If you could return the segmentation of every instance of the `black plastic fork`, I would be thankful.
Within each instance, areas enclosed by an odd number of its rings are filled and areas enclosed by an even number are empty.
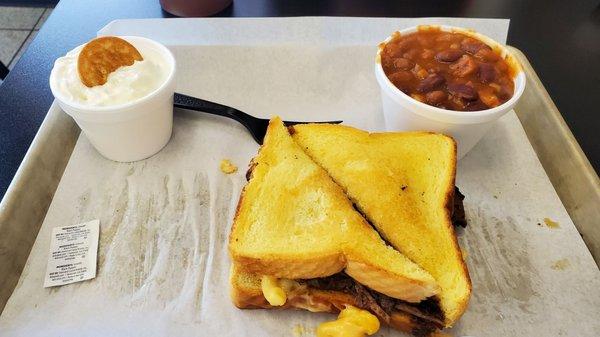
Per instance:
[[[248,114],[234,108],[220,104],[208,101],[183,94],[175,93],[174,98],[174,106],[178,108],[193,110],[221,116],[233,119],[239,122],[247,129],[258,144],[262,144],[268,126],[269,120],[254,117]],[[283,122],[287,126],[298,124],[315,123],[325,123],[338,124],[343,122],[341,121],[311,122],[285,121]]]

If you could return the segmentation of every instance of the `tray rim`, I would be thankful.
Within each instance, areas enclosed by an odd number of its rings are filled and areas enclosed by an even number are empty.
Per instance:
[[[80,130],[73,120],[60,109],[57,103],[53,101],[43,121],[0,203],[0,234],[0,266],[0,315],[17,284],[50,205],[79,136]],[[20,237],[18,232],[13,230],[15,221],[19,221],[19,227],[26,227],[31,231],[29,239]],[[45,149],[57,146],[62,146],[64,150],[61,156],[53,156]],[[30,205],[37,203],[44,212],[30,212]],[[24,244],[29,244],[24,255],[24,249],[18,249]],[[60,132],[64,137],[55,137]]]
[[[519,112],[519,103],[515,108],[515,112],[523,127],[526,135],[556,192],[598,266],[600,266],[600,229],[595,221],[600,218],[600,210],[596,209],[595,214],[583,214],[582,208],[593,209],[589,205],[600,205],[600,179],[578,142],[529,61],[524,53],[516,47],[508,46],[510,50],[517,58],[522,65],[527,77],[527,86],[533,87],[541,96],[545,114],[538,116],[527,116],[523,111]],[[558,143],[557,147],[553,148],[554,152],[562,152],[566,156],[557,161],[546,155],[551,142]],[[545,122],[555,129],[542,129]],[[574,166],[578,166],[579,170],[573,170]]]

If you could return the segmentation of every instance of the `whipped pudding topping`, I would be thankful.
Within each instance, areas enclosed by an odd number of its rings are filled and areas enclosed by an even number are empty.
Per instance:
[[[164,60],[157,54],[150,51],[145,52],[140,50],[144,59],[140,61],[135,61],[134,65],[120,67],[109,75],[106,84],[90,87],[85,86],[80,80],[77,68],[78,55],[84,46],[80,46],[55,61],[50,80],[64,101],[92,107],[98,107],[119,105],[135,101],[146,96],[161,86],[165,81],[168,75],[168,68]]]

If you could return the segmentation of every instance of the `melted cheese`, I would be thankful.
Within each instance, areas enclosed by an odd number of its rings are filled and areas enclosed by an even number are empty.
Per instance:
[[[287,298],[286,293],[282,286],[277,278],[270,276],[264,275],[261,280],[261,286],[263,294],[266,299],[270,305],[275,306],[281,306],[285,304]]]
[[[373,335],[379,330],[380,324],[378,318],[366,310],[362,310],[352,306],[349,306],[340,312],[337,320],[323,323],[317,328],[317,337],[363,337],[366,335]]]

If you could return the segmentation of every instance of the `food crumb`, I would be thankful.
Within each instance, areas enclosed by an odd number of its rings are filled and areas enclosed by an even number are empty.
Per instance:
[[[561,259],[556,261],[551,265],[551,269],[556,270],[564,270],[570,266],[570,264],[569,260],[565,258],[566,259]]]
[[[493,195],[494,198],[497,199],[498,199],[498,196],[497,195]]]
[[[223,159],[220,163],[220,169],[223,173],[230,174],[236,172],[238,168],[229,160],[227,159]]]
[[[300,337],[304,335],[305,334],[305,330],[304,326],[300,324],[296,324],[293,329],[293,333],[295,337]]]
[[[560,227],[558,222],[556,222],[548,218],[543,218],[544,222],[548,228],[555,229]]]

